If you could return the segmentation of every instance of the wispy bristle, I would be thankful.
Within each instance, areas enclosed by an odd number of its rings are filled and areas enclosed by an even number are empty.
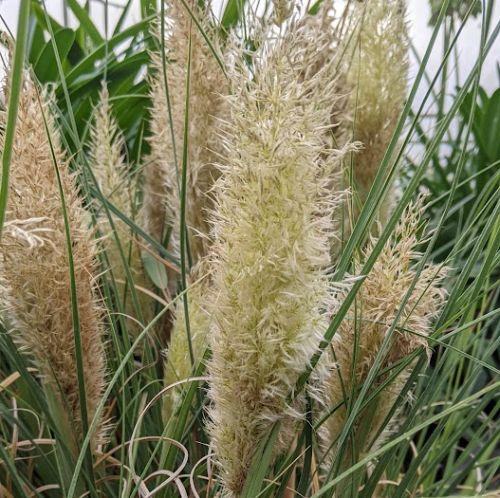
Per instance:
[[[59,170],[69,220],[78,306],[87,412],[90,423],[103,393],[105,362],[102,334],[101,312],[94,294],[95,250],[92,231],[88,227],[89,216],[85,211],[78,196],[74,176],[69,172],[68,162],[62,149],[50,110],[32,82],[26,78],[20,98],[18,119],[14,138],[10,186],[7,209],[7,222],[16,225],[18,230],[7,230],[0,244],[1,305],[9,322],[16,341],[27,349],[38,368],[44,384],[58,401],[61,414],[68,418],[67,422],[72,428],[71,437],[82,440],[82,429],[73,326],[69,262],[61,198],[49,138],[52,143],[56,163]],[[102,425],[93,436],[93,447],[100,441]],[[38,243],[30,243],[27,233],[37,237]],[[45,129],[44,116],[47,122],[49,137]]]
[[[329,242],[332,226],[331,214],[334,202],[328,184],[329,176],[343,152],[327,150],[323,136],[331,118],[328,104],[334,100],[333,85],[325,85],[324,78],[332,78],[327,67],[304,79],[320,53],[312,48],[322,44],[321,35],[292,25],[289,33],[275,43],[264,46],[254,59],[252,80],[248,80],[245,67],[233,67],[230,76],[233,93],[228,99],[230,123],[225,131],[225,150],[214,218],[213,274],[214,282],[214,324],[209,337],[213,355],[209,365],[211,409],[209,430],[222,477],[228,492],[237,495],[242,487],[255,449],[274,421],[300,417],[299,407],[286,405],[286,396],[316,349],[325,326],[321,311],[329,300],[329,286],[325,273],[329,260]],[[238,51],[234,60],[244,60]]]

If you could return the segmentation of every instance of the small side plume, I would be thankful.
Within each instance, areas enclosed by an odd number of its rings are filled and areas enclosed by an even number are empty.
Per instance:
[[[90,132],[89,156],[92,169],[102,194],[124,215],[133,221],[136,217],[135,198],[136,182],[130,175],[125,156],[125,144],[124,139],[113,116],[107,87],[103,84],[94,113],[93,125]],[[134,302],[131,286],[144,289],[148,287],[142,265],[140,248],[130,227],[110,212],[112,222],[102,206],[100,220],[100,230],[105,235],[104,247],[109,265],[116,285],[117,297],[124,305],[125,314],[138,320],[142,318],[146,325],[152,317],[153,310],[151,300],[142,291],[136,290],[137,304],[141,310],[140,317]],[[134,320],[129,320],[127,324],[133,330],[138,331],[138,323]],[[129,282],[129,273],[133,281]]]
[[[416,248],[422,243],[421,206],[416,204],[409,206],[361,287],[352,306],[334,337],[331,356],[334,367],[325,386],[329,409],[338,407],[329,417],[325,424],[324,443],[330,452],[330,459],[336,458],[338,449],[336,443],[344,427],[348,414],[346,407],[352,405],[359,387],[363,385],[388,333],[400,313],[390,344],[388,352],[385,356],[376,379],[369,392],[374,392],[390,379],[391,369],[397,368],[399,363],[420,347],[427,348],[427,336],[431,330],[432,323],[444,304],[446,294],[441,284],[447,270],[432,264],[427,264],[419,274],[416,270],[421,257]],[[357,419],[352,431],[352,438],[345,449],[342,464],[346,468],[353,464],[357,455],[360,459],[369,451],[383,442],[390,429],[398,420],[397,414],[384,430],[384,423],[412,371],[413,363],[406,367],[384,387]],[[358,273],[373,249],[377,239],[372,239],[355,265]],[[340,288],[335,301],[341,304],[349,290]],[[403,299],[409,291],[409,298],[402,308]]]

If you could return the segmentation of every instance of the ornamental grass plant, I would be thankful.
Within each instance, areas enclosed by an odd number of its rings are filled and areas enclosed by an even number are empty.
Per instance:
[[[500,90],[488,93],[481,85],[484,67],[492,62],[500,25],[494,0],[429,2],[431,33],[425,53],[417,52],[408,31],[411,24],[405,0],[242,1],[149,0],[137,2],[139,20],[133,21],[134,2],[102,3],[104,25],[101,29],[94,9],[71,0],[63,3],[75,20],[61,24],[42,0],[20,0],[16,33],[3,33],[5,77],[0,118],[0,497],[318,498],[498,497],[499,290]],[[481,25],[475,58],[463,72],[457,47],[469,22]],[[438,68],[430,67],[430,55],[441,53]]]

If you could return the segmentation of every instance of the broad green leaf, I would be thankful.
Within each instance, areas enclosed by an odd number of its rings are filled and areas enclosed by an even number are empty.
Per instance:
[[[27,48],[28,59],[31,64],[35,63],[44,47],[45,43],[45,40],[43,35],[44,31],[42,27],[35,16],[32,14],[30,17],[30,25],[28,37]]]
[[[47,23],[47,18],[50,24],[54,33],[64,28],[64,26],[59,23],[52,17],[45,12],[43,8],[37,0],[32,0],[31,5],[32,12],[34,13],[37,20],[41,27],[49,34],[50,30]]]
[[[221,26],[225,31],[229,31],[229,29],[238,24],[241,18],[244,11],[244,6],[247,0],[228,0],[227,4],[224,11],[221,22]]]
[[[486,152],[490,161],[493,162],[497,161],[500,157],[500,89],[497,89],[489,99],[483,117],[482,130],[483,128]]]
[[[143,264],[146,272],[154,284],[160,289],[166,289],[168,286],[168,278],[165,266],[147,252],[143,252],[142,257]]]
[[[56,57],[53,44],[50,39],[46,43],[39,55],[34,67],[34,71],[40,82],[44,83],[58,79],[56,68]],[[64,62],[75,40],[75,32],[68,28],[63,28],[54,34],[57,51],[62,62]]]

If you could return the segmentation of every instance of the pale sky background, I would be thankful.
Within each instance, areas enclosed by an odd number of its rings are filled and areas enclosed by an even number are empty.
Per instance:
[[[428,24],[430,13],[428,0],[408,0],[408,17],[411,37],[420,56],[424,53],[431,35],[431,29]],[[469,21],[458,43],[461,77],[462,81],[469,72],[476,59],[479,45],[480,31],[480,18]],[[496,43],[484,65],[482,79],[482,84],[489,93],[499,86],[499,79],[496,66],[500,60],[500,38],[497,38]],[[0,0],[0,14],[11,30],[15,31],[20,0]],[[104,0],[91,0],[91,15],[103,33],[104,31]],[[64,0],[44,0],[50,13],[57,19],[62,22]],[[442,40],[439,40],[432,55],[429,66],[429,74],[433,75],[438,66],[441,59],[441,50]],[[124,5],[127,0],[108,0],[110,25],[113,26],[121,10],[112,5]],[[129,24],[140,20],[139,8],[140,0],[134,0],[128,21]],[[494,26],[499,19],[500,13],[500,1],[496,1],[492,25]],[[417,65],[412,57],[411,76],[415,74]],[[214,0],[214,5],[222,7],[226,0]],[[75,20],[70,13],[70,25],[75,25]],[[422,94],[425,88],[421,88]],[[341,4],[342,0],[337,0]]]

